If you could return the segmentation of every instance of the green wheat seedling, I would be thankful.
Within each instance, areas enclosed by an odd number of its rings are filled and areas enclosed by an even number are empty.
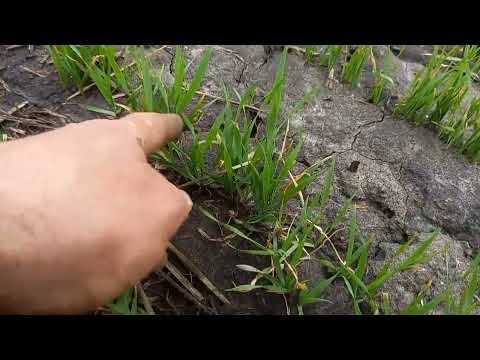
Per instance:
[[[177,172],[190,181],[200,186],[213,185],[221,186],[229,194],[242,193],[245,182],[245,170],[249,163],[250,154],[252,150],[251,135],[255,122],[245,118],[245,107],[251,102],[256,86],[250,86],[241,98],[240,105],[234,114],[228,96],[224,110],[219,114],[206,134],[199,134],[194,128],[193,124],[187,120],[186,124],[191,138],[191,145],[187,148],[182,148],[174,143],[169,147],[157,153],[154,158],[159,159],[167,167]],[[244,126],[240,129],[239,122],[240,118],[244,119]],[[208,160],[209,156],[216,161],[212,165]]]
[[[439,307],[443,307],[443,314],[448,315],[471,315],[480,305],[479,289],[480,267],[480,255],[477,255],[463,275],[465,282],[465,286],[460,294],[455,294],[449,286],[446,290],[441,292],[430,300],[426,302],[426,292],[429,288],[430,284],[419,293],[411,304],[401,311],[401,315],[428,315],[434,310]]]
[[[61,80],[67,85],[74,83],[81,93],[87,84],[93,83],[113,111],[95,107],[88,107],[89,110],[100,113],[115,116],[121,112],[121,108],[114,98],[114,93],[123,92],[132,108],[137,108],[136,98],[130,85],[131,79],[127,71],[121,68],[117,60],[117,47],[113,45],[63,45],[61,46],[46,46]]]
[[[237,265],[240,269],[257,274],[249,284],[245,284],[234,287],[229,291],[248,292],[255,289],[262,289],[274,293],[288,295],[297,300],[299,310],[302,311],[304,305],[310,304],[322,300],[321,295],[337,276],[317,282],[311,286],[298,276],[298,265],[309,258],[309,252],[320,246],[335,232],[345,216],[351,204],[349,200],[339,209],[334,219],[328,224],[322,227],[318,225],[324,218],[324,210],[331,198],[334,174],[335,161],[332,161],[329,167],[321,190],[313,196],[306,199],[300,211],[289,223],[285,212],[280,213],[267,245],[256,246],[254,249],[242,251],[256,255],[270,256],[271,266],[264,269],[257,269],[249,265]]]
[[[427,116],[434,106],[434,100],[437,92],[437,88],[441,86],[448,77],[448,73],[443,69],[442,65],[447,57],[446,51],[438,46],[435,46],[429,61],[423,71],[419,72],[416,76],[407,93],[395,107],[395,113],[414,120],[418,124],[428,120]]]
[[[342,52],[345,48],[347,46],[343,45],[328,45],[322,55],[320,59],[320,64],[326,66],[327,66],[328,72],[330,73],[334,68],[334,67],[338,60]]]
[[[311,237],[315,230],[314,224],[306,220],[322,217],[322,215],[312,213],[319,205],[328,202],[326,196],[330,193],[324,190],[312,198],[307,198],[303,207],[298,215],[290,224],[284,223],[285,217],[279,214],[275,225],[275,229],[269,238],[268,245],[257,245],[252,249],[242,251],[256,255],[270,256],[271,260],[271,266],[263,270],[259,270],[249,265],[238,265],[241,270],[257,273],[253,281],[249,284],[240,285],[229,290],[232,291],[247,292],[259,288],[272,292],[280,294],[288,294],[292,295],[305,288],[305,285],[298,277],[296,269],[299,263],[304,259],[306,248],[314,246]],[[327,179],[331,179],[334,165],[332,161]],[[328,180],[323,187],[331,186]]]
[[[138,301],[138,297],[136,287],[133,287],[128,289],[125,293],[122,294],[108,306],[113,315],[139,315]]]
[[[90,64],[100,53],[100,45],[48,45],[46,47],[52,60],[59,77],[66,86],[76,85],[80,91],[90,80],[84,65],[85,63]]]
[[[430,117],[430,121],[437,125],[442,126],[442,122],[446,117],[447,114],[454,116],[456,110],[459,109],[471,86],[473,73],[476,71],[474,62],[480,54],[480,47],[476,46],[464,46],[463,57],[448,69],[449,77],[445,87],[438,94],[436,101],[436,105]]]
[[[253,154],[246,173],[246,177],[249,191],[257,209],[257,215],[249,220],[253,222],[262,221],[274,222],[287,202],[298,195],[318,177],[319,163],[312,165],[294,177],[291,172],[302,146],[302,135],[299,136],[296,144],[286,142],[289,129],[289,119],[303,109],[313,98],[320,86],[314,86],[290,109],[286,113],[286,118],[279,122],[281,102],[281,94],[285,75],[284,70],[287,53],[285,52],[278,68],[276,81],[264,104],[270,105],[270,111],[267,116],[266,132],[264,138],[256,138],[255,151],[250,151],[249,155]]]
[[[118,87],[113,76],[113,69],[116,64],[116,47],[112,45],[61,45],[57,46],[46,46],[61,80],[67,85],[74,83],[81,92],[87,83],[94,82],[96,86],[106,101],[114,111],[116,113],[118,109],[112,95]]]
[[[426,123],[435,125],[438,129],[441,137],[450,145],[458,146],[460,152],[475,160],[479,160],[480,139],[478,125],[479,104],[477,99],[469,100],[467,99],[474,74],[478,71],[480,64],[480,46],[463,46],[463,54],[460,58],[455,56],[459,51],[458,47],[454,47],[448,51],[443,48],[436,46],[428,64],[422,72],[417,75],[407,94],[396,107],[395,112],[413,120],[418,124]],[[468,104],[466,110],[463,106],[466,100]]]
[[[127,101],[132,111],[149,111],[182,113],[193,99],[202,82],[212,53],[211,49],[207,50],[190,82],[185,83],[186,65],[182,47],[176,46],[174,84],[169,84],[162,75],[164,69],[159,72],[154,71],[149,59],[145,55],[142,47],[132,45],[128,49],[128,53],[132,55],[136,63],[136,71],[130,74],[118,64],[116,57],[116,47],[112,45],[97,45],[93,46],[81,45],[63,45],[61,46],[47,46],[47,48],[61,79],[67,84],[75,83],[80,90],[88,83],[93,82],[102,95],[115,112],[119,112],[113,97],[114,93],[121,91],[127,96]],[[135,75],[140,78],[140,84],[135,80]]]
[[[395,276],[396,274],[414,269],[418,265],[428,261],[433,255],[427,253],[427,251],[440,232],[437,230],[430,235],[418,245],[416,249],[405,259],[395,264],[395,259],[407,251],[410,247],[412,243],[412,239],[401,245],[393,255],[392,258],[385,261],[384,265],[374,280],[369,283],[365,288],[361,288],[365,291],[365,295],[369,302],[370,306],[374,313],[378,311],[378,307],[374,299],[378,289],[387,281]]]
[[[480,161],[480,98],[473,100],[470,104],[469,108],[463,118],[463,122],[459,122],[454,129],[454,133],[461,133],[451,140],[453,143],[460,143],[460,136],[465,139],[461,145],[459,152],[463,153],[475,161]],[[463,136],[470,130],[471,134],[468,136]]]
[[[451,289],[447,290],[446,300],[443,312],[448,315],[469,315],[473,313],[475,309],[480,306],[479,288],[480,280],[480,253],[471,263],[463,275],[466,285],[459,296],[453,293]]]
[[[454,145],[459,147],[459,152],[465,154],[474,160],[478,160],[478,150],[480,146],[479,130],[480,99],[471,99],[465,110],[461,105],[469,90],[473,76],[478,71],[480,54],[480,47],[476,46],[465,46],[462,59],[460,59],[453,69],[455,75],[452,80],[454,89],[455,82],[461,84],[462,96],[454,103],[453,110],[450,111],[449,116],[445,116],[439,124],[439,128],[440,136],[450,145]]]
[[[431,281],[425,285],[415,297],[414,299],[407,307],[400,311],[400,315],[428,315],[439,306],[447,300],[448,292],[443,292],[434,297],[430,301],[426,301],[426,296],[431,287]]]
[[[460,108],[453,114],[445,119],[444,120],[439,127],[439,131],[441,138],[445,140],[447,144],[459,146],[459,152],[464,153],[472,157],[475,155],[475,149],[470,146],[477,144],[476,133],[480,118],[480,99],[473,99],[466,110]],[[470,136],[466,135],[471,132]]]
[[[461,61],[453,65],[447,64],[447,60],[451,58],[458,50],[457,46],[448,51],[444,48],[435,46],[429,61],[424,70],[418,73],[406,95],[396,106],[395,111],[397,113],[414,120],[416,124],[431,123],[440,124],[446,114],[449,112],[453,113],[460,105],[465,95],[471,80],[471,74],[465,66],[469,66],[469,59],[465,58]]]
[[[87,74],[94,83],[106,101],[115,113],[118,113],[120,110],[117,106],[115,101],[113,95],[117,86],[114,78],[112,75],[111,77],[112,69],[109,59],[113,59],[116,63],[115,56],[116,51],[115,46],[105,45],[101,45],[99,48],[99,55],[93,59],[90,63],[86,63],[87,59],[84,59],[84,64]]]
[[[132,104],[132,110],[137,111],[172,113],[183,115],[188,105],[192,102],[204,79],[213,50],[210,48],[205,51],[195,72],[191,80],[187,82],[186,77],[187,64],[182,46],[176,46],[174,65],[174,69],[173,80],[166,72],[165,66],[159,70],[155,70],[150,60],[146,55],[143,48],[138,46],[132,46],[127,49],[132,55],[135,61],[139,84],[130,84],[126,83],[126,87],[125,91],[133,92],[137,100],[137,104]]]
[[[309,45],[305,47],[305,58],[307,63],[308,63],[312,62],[314,54],[316,49],[316,45]]]
[[[251,136],[256,119],[249,119],[245,112],[246,106],[251,104],[255,90],[255,85],[251,85],[242,96],[235,112],[232,108],[230,97],[225,89],[226,106],[219,114],[206,134],[199,134],[195,129],[192,123],[188,118],[184,118],[191,140],[191,145],[184,149],[175,144],[157,153],[154,157],[161,160],[165,166],[180,173],[184,177],[199,186],[215,184],[222,186],[227,193],[242,193],[247,171],[253,153],[252,136]],[[213,164],[209,164],[208,156],[215,160]]]
[[[279,135],[283,128],[279,121],[280,116],[285,78],[285,69],[287,57],[287,49],[285,49],[278,66],[275,81],[272,88],[265,98],[264,104],[270,108],[267,115],[264,138],[257,140],[256,147],[249,165],[249,172],[247,179],[257,211],[258,215],[254,221],[273,221],[277,216],[279,209],[288,201],[294,197],[314,180],[316,176],[316,167],[301,173],[297,178],[290,181],[286,181],[290,176],[290,171],[295,163],[302,145],[300,140],[296,145],[278,152],[279,142]]]
[[[378,69],[374,57],[372,57],[373,69],[373,73],[375,80],[375,82],[369,96],[369,101],[375,104],[379,103],[384,92],[386,88],[393,85],[392,75],[393,67],[393,54],[389,47],[387,47],[384,58],[382,70]]]
[[[276,218],[276,214],[283,205],[306,187],[316,177],[316,169],[312,168],[292,179],[290,172],[295,162],[301,147],[301,142],[294,146],[287,145],[280,150],[279,134],[286,126],[279,121],[281,109],[287,54],[286,48],[280,59],[275,80],[261,107],[267,112],[265,130],[252,138],[252,131],[258,120],[258,114],[253,119],[247,116],[245,109],[252,101],[256,86],[250,86],[241,97],[239,105],[236,110],[233,109],[228,92],[225,90],[226,106],[214,122],[209,132],[203,137],[196,133],[192,125],[187,123],[193,142],[187,150],[174,145],[168,153],[164,151],[161,155],[169,167],[177,171],[190,180],[202,179],[203,183],[220,185],[229,194],[236,195],[242,203],[254,202],[255,214],[248,220],[253,223],[257,222],[272,221]],[[214,169],[206,162],[209,152],[214,154],[215,164]],[[308,98],[301,103],[306,103]],[[182,168],[177,164],[182,164]]]
[[[172,143],[152,156],[152,158],[158,160],[167,168],[174,170],[185,178],[200,185],[208,183],[210,179],[207,175],[206,155],[217,140],[219,128],[224,123],[225,111],[219,115],[207,135],[206,139],[202,139],[194,128],[194,124],[198,118],[202,108],[202,99],[198,100],[189,112],[188,107],[192,104],[197,92],[200,88],[206,73],[212,54],[212,49],[206,49],[190,82],[186,80],[187,65],[182,47],[177,45],[174,62],[174,76],[170,79],[164,67],[156,71],[150,61],[146,56],[142,48],[134,47],[129,49],[136,61],[139,80],[138,86],[132,86],[137,106],[133,107],[133,111],[142,111],[166,113],[176,113],[182,116],[186,127],[192,138],[192,146],[188,149],[183,149],[176,143]]]
[[[430,259],[432,256],[425,253],[438,234],[438,231],[434,232],[426,239],[405,259],[399,262],[394,260],[409,250],[412,240],[410,240],[400,246],[390,259],[387,259],[375,278],[367,284],[364,278],[365,277],[368,259],[368,250],[370,243],[365,237],[358,240],[356,218],[354,211],[348,227],[348,236],[347,251],[345,259],[343,263],[335,264],[327,260],[322,261],[332,272],[334,277],[341,277],[344,282],[346,287],[352,298],[355,314],[362,314],[362,309],[361,304],[366,304],[371,313],[377,314],[381,311],[376,299],[378,291],[385,282],[393,278],[396,274],[413,269],[417,265]]]
[[[361,45],[356,48],[354,52],[351,56],[348,62],[343,65],[342,78],[345,81],[349,82],[353,86],[357,86],[359,82],[362,72],[369,58],[373,57],[372,46]]]
[[[347,250],[344,261],[339,257],[339,265],[335,266],[331,261],[324,259],[321,261],[326,267],[332,271],[332,275],[327,280],[323,280],[324,283],[330,282],[339,277],[343,279],[344,283],[352,298],[354,306],[355,313],[361,313],[360,308],[360,304],[364,301],[361,297],[361,289],[365,291],[366,287],[362,280],[365,274],[367,266],[369,239],[362,237],[359,240],[359,233],[356,220],[356,211],[352,208],[352,215],[348,223],[347,246]],[[299,304],[305,305],[314,301],[310,296],[304,296],[304,300]]]
[[[297,300],[300,312],[304,306],[322,300],[321,295],[338,275],[334,275],[330,278],[311,285],[299,278],[297,269],[301,262],[309,258],[309,252],[323,245],[338,229],[351,207],[351,199],[347,199],[330,222],[320,227],[320,222],[325,220],[324,210],[331,199],[334,176],[335,161],[332,161],[326,174],[322,189],[313,196],[306,198],[300,211],[292,220],[287,221],[287,214],[284,208],[277,212],[277,218],[274,224],[274,228],[265,244],[255,241],[246,227],[242,229],[220,221],[206,210],[200,207],[200,211],[230,232],[252,244],[253,248],[239,251],[258,256],[268,256],[272,265],[264,269],[258,269],[250,265],[242,264],[237,266],[244,271],[255,273],[254,279],[249,284],[243,284],[233,287],[230,291],[247,292],[257,289],[261,289],[278,294],[288,295]],[[319,169],[322,164],[318,163],[314,166]],[[297,194],[300,192],[296,191],[291,194]]]

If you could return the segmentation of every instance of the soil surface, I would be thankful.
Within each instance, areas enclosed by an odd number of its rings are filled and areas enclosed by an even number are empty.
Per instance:
[[[370,253],[368,276],[373,276],[386,257],[411,236],[421,239],[438,226],[442,232],[432,246],[435,256],[418,271],[399,274],[383,287],[390,294],[393,310],[406,306],[427,282],[432,281],[432,295],[446,288],[447,276],[456,289],[462,286],[461,274],[480,246],[480,167],[455,154],[430,128],[412,126],[407,120],[392,116],[391,109],[396,100],[403,94],[414,75],[424,64],[429,47],[408,46],[400,57],[395,57],[394,87],[385,95],[380,107],[366,101],[373,79],[367,71],[359,87],[354,89],[336,80],[334,87],[328,87],[326,70],[314,64],[307,64],[299,51],[292,51],[288,59],[285,101],[287,106],[294,104],[314,85],[322,86],[314,99],[292,122],[293,128],[304,128],[305,140],[297,170],[302,169],[320,159],[333,155],[337,162],[334,189],[334,203],[339,203],[343,197],[354,195],[360,229],[374,240]],[[265,259],[238,252],[244,245],[239,239],[225,240],[219,226],[195,210],[172,242],[230,299],[231,305],[224,305],[171,254],[170,259],[205,297],[200,305],[183,294],[166,275],[154,274],[143,283],[146,293],[151,296],[156,312],[168,314],[284,314],[292,310],[289,301],[281,296],[258,291],[242,294],[224,291],[231,287],[251,281],[253,275],[237,269],[236,264],[247,264],[262,268]],[[86,91],[84,95],[67,100],[75,89],[65,89],[58,79],[44,49],[38,46],[12,48],[0,45],[0,108],[6,111],[24,103],[9,119],[0,123],[1,132],[15,138],[45,131],[73,122],[87,121],[99,116],[85,108],[90,105],[108,108],[96,90]],[[212,95],[222,96],[224,83],[242,92],[253,80],[258,84],[257,95],[259,101],[273,83],[281,48],[274,46],[216,46],[202,90]],[[305,307],[305,312],[311,314],[350,314],[353,310],[347,291],[339,280],[328,290],[324,302]],[[220,218],[228,216],[232,206],[217,193],[188,187],[195,203],[216,212]],[[302,275],[311,282],[323,277],[323,269],[314,257],[302,266]],[[157,53],[155,60],[170,69],[174,52],[171,46]],[[186,46],[186,55],[195,65],[200,59],[204,46]],[[216,104],[209,109],[201,126],[208,128],[221,104]],[[346,240],[340,233],[335,239],[341,250]],[[314,192],[323,184],[320,178],[308,191]],[[379,46],[374,50],[381,54],[386,48]]]

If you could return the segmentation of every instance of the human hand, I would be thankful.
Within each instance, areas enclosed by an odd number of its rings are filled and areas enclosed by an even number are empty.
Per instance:
[[[22,139],[0,144],[0,312],[26,314],[70,314],[90,311],[108,303],[165,261],[169,241],[187,217],[193,203],[185,192],[178,189],[148,164],[147,155],[177,137],[184,126],[180,117],[171,114],[135,113],[118,120],[92,120]]]

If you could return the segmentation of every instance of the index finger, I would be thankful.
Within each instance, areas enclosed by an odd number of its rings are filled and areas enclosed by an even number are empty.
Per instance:
[[[148,155],[156,151],[178,137],[181,133],[183,128],[183,120],[176,114],[166,114],[143,112],[129,114],[120,120],[126,124],[137,138],[137,141],[144,151],[146,155]]]

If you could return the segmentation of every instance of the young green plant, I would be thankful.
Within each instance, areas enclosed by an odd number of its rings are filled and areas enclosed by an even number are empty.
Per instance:
[[[342,78],[353,86],[357,86],[359,82],[362,72],[369,58],[373,57],[372,47],[365,45],[359,45],[355,50],[348,61],[343,65]]]
[[[136,287],[131,287],[125,292],[112,302],[108,307],[112,313],[112,314],[117,315],[139,315],[138,301],[138,297]]]
[[[471,315],[476,309],[480,307],[479,286],[480,270],[480,255],[477,255],[463,275],[465,285],[461,293],[457,295],[452,290],[449,284],[447,289],[441,292],[428,301],[425,300],[426,296],[426,290],[428,290],[431,284],[425,287],[406,308],[401,311],[401,315],[427,315],[439,307],[443,307],[443,314],[448,315]]]
[[[353,216],[350,220],[348,228],[347,253],[344,262],[340,261],[337,265],[328,260],[322,261],[325,266],[331,270],[332,276],[341,277],[344,282],[346,287],[352,298],[355,314],[363,314],[361,304],[367,304],[370,312],[377,315],[381,309],[375,299],[382,285],[399,273],[410,270],[419,264],[428,260],[431,256],[426,253],[431,244],[437,236],[438,231],[434,232],[423,241],[403,260],[399,261],[395,259],[405,254],[410,247],[412,240],[400,246],[390,259],[387,259],[375,278],[367,284],[364,279],[368,263],[368,252],[370,241],[365,238],[357,242],[358,235],[355,212],[353,212]],[[388,297],[381,293],[383,302],[388,304]]]
[[[418,124],[428,123],[438,128],[440,135],[448,144],[458,146],[459,152],[465,154],[474,160],[480,160],[479,104],[478,99],[468,99],[473,78],[480,68],[480,47],[475,45],[465,45],[461,57],[454,56],[461,50],[458,46],[448,49],[436,46],[425,69],[417,75],[406,96],[396,105],[395,112],[413,120]]]
[[[118,71],[113,72],[114,68],[118,66],[116,59],[116,46],[112,45],[55,45],[51,46],[46,46],[61,80],[67,85],[74,83],[82,92],[84,87],[87,83],[94,82],[100,92],[112,109],[113,113],[109,111],[92,107],[92,111],[102,112],[102,113],[115,116],[120,110],[114,100],[113,95],[116,89],[120,87],[115,81],[115,74],[119,75]]]
[[[100,49],[101,45],[47,45],[46,48],[52,60],[59,77],[66,86],[76,85],[80,91],[88,83],[90,79],[84,64],[90,64],[100,53]]]
[[[320,59],[320,64],[326,66],[327,66],[328,72],[330,73],[334,68],[334,67],[338,60],[342,52],[346,47],[345,45],[328,45],[322,55]]]
[[[384,92],[389,86],[393,85],[392,75],[393,65],[393,54],[389,47],[387,47],[384,58],[383,63],[383,68],[381,71],[378,67],[374,57],[372,57],[373,69],[373,73],[375,80],[375,82],[369,96],[369,101],[375,104],[379,103]]]
[[[257,273],[251,284],[240,285],[230,290],[244,292],[259,288],[279,294],[296,295],[299,290],[307,288],[305,284],[298,276],[297,271],[298,265],[303,261],[305,256],[308,255],[307,248],[313,248],[314,244],[312,240],[315,230],[315,223],[309,219],[317,221],[324,215],[320,211],[314,215],[314,211],[318,210],[318,206],[324,206],[328,200],[330,191],[326,190],[333,184],[330,181],[333,175],[334,164],[333,160],[328,170],[323,190],[312,197],[307,198],[299,213],[288,224],[286,221],[286,213],[279,214],[274,230],[269,238],[268,247],[262,246],[247,252],[252,254],[270,256],[271,261],[271,266],[262,270],[256,269],[249,265],[238,265],[241,270]]]

